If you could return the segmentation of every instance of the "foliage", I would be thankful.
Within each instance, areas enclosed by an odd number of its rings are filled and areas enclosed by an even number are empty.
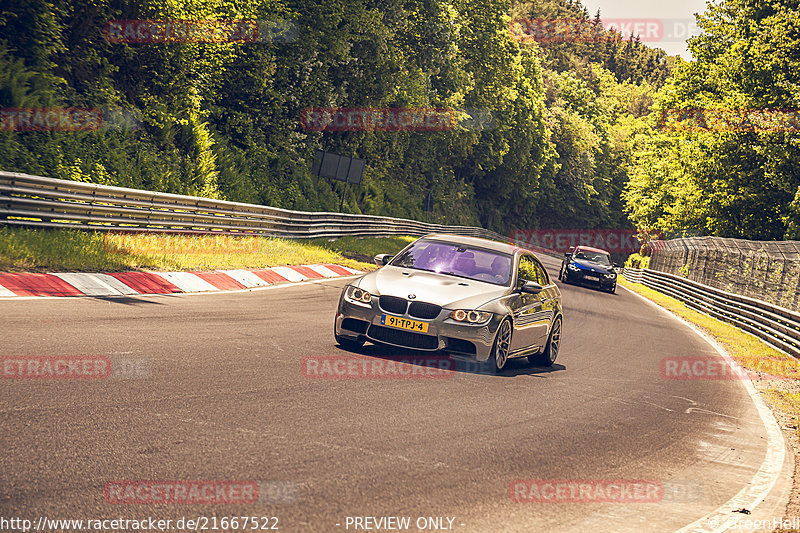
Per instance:
[[[0,168],[53,177],[204,196],[304,210],[337,210],[344,185],[311,176],[313,152],[318,149],[365,158],[367,165],[361,186],[348,188],[344,201],[345,211],[424,219],[422,200],[429,190],[436,200],[431,222],[481,225],[504,233],[516,228],[561,227],[630,227],[620,195],[628,179],[632,141],[641,132],[655,92],[669,74],[670,62],[662,51],[648,48],[636,40],[610,33],[602,42],[543,45],[515,41],[508,28],[512,16],[589,17],[576,1],[560,0],[526,3],[503,0],[238,0],[111,2],[107,0],[8,0],[0,15],[0,107],[85,107],[128,110],[138,119],[125,127],[113,124],[91,132],[0,132]],[[487,110],[493,119],[483,128],[459,126],[444,132],[312,132],[302,128],[299,116],[307,107],[429,107]],[[105,22],[124,19],[285,20],[297,29],[286,41],[215,43],[182,42],[129,44],[107,42],[102,31]]]
[[[649,267],[650,257],[641,255],[638,253],[632,253],[627,259],[624,264],[624,268],[638,268],[645,269]]]
[[[395,255],[418,237],[402,236],[395,236],[393,237],[371,237],[367,238],[357,237],[344,237],[332,239],[313,239],[307,242],[313,245],[333,251],[346,257],[363,261],[371,264],[375,255],[386,253]]]
[[[723,0],[710,5],[699,20],[703,33],[691,41],[690,47],[695,59],[690,62],[679,62],[672,76],[657,94],[646,135],[639,137],[635,146],[635,163],[625,194],[627,210],[632,220],[640,227],[657,228],[667,233],[710,235],[766,240],[800,237],[800,148],[796,130],[770,132],[753,128],[721,130],[668,132],[660,130],[656,118],[663,110],[700,108],[723,109],[794,109],[800,101],[800,6],[797,0],[765,1]]]
[[[72,271],[105,272],[139,270],[202,270],[252,268],[315,263],[334,263],[365,270],[374,268],[371,260],[367,263],[345,257],[351,249],[382,248],[386,246],[385,239],[366,238],[359,240],[357,247],[351,238],[340,243],[334,240],[321,245],[317,243],[251,236],[112,233],[89,232],[57,229],[49,230],[24,229],[0,226],[0,271]],[[398,237],[398,242],[411,239]]]
[[[533,261],[523,259],[519,263],[519,279],[524,280],[538,280],[539,276],[538,275],[537,269]]]

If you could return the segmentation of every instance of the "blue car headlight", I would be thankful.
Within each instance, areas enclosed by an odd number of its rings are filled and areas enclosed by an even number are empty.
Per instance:
[[[364,307],[371,307],[372,295],[368,292],[354,286],[349,286],[345,288],[344,299],[350,303]]]
[[[613,272],[605,274],[604,273],[604,277],[608,279],[613,279],[617,277],[617,274]]]
[[[567,265],[568,270],[577,271],[581,270],[579,267],[571,263]]]

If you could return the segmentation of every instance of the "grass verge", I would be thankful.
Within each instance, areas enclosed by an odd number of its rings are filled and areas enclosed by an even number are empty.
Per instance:
[[[392,237],[372,237],[368,238],[346,237],[334,239],[314,239],[309,241],[309,244],[322,247],[332,251],[338,253],[347,258],[372,264],[374,256],[382,253],[395,254],[417,238],[408,236],[396,236]]]
[[[0,272],[111,272],[131,270],[162,270],[167,271],[251,268],[320,263],[335,263],[363,270],[373,269],[372,257],[378,253],[395,253],[412,241],[414,237],[319,239],[304,241],[251,236],[111,233],[57,229],[49,230],[0,227]]]
[[[789,504],[785,516],[794,516],[800,513],[800,361],[765,344],[755,337],[744,332],[727,323],[693,310],[678,300],[651,289],[641,284],[629,282],[620,277],[617,283],[645,297],[694,325],[715,339],[737,363],[747,370],[755,387],[775,415],[794,452],[795,458],[795,478]],[[783,532],[788,530],[774,530]]]

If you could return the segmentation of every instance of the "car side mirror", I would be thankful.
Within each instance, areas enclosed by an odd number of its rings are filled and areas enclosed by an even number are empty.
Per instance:
[[[532,294],[536,294],[540,293],[543,289],[541,285],[535,282],[531,281],[527,281],[521,286],[520,291],[523,293]]]
[[[565,252],[564,255],[565,257],[569,257],[571,256],[570,252]]]
[[[613,267],[618,269],[619,267],[620,269],[620,265],[617,263],[613,263]]]
[[[374,260],[375,264],[379,266],[383,266],[387,264],[395,256],[388,254],[379,254],[374,257]]]

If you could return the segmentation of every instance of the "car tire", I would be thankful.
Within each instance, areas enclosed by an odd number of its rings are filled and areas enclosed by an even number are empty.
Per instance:
[[[359,337],[355,340],[351,338],[341,336],[335,333],[335,339],[338,344],[343,348],[349,350],[354,350],[360,348],[364,345],[365,341],[364,339]]]
[[[487,361],[490,371],[494,373],[500,373],[505,367],[507,363],[511,344],[512,329],[510,320],[507,319],[502,322],[498,328],[494,343],[493,348],[488,361]]]
[[[613,294],[615,293],[616,285],[616,284],[609,289],[608,290],[609,293]]]
[[[564,269],[563,264],[558,275],[558,280],[562,282],[564,282],[565,281],[564,276]]]
[[[557,358],[560,346],[562,327],[562,319],[560,316],[555,319],[546,345],[543,351],[539,355],[529,357],[529,362],[538,366],[552,366],[555,362]]]

